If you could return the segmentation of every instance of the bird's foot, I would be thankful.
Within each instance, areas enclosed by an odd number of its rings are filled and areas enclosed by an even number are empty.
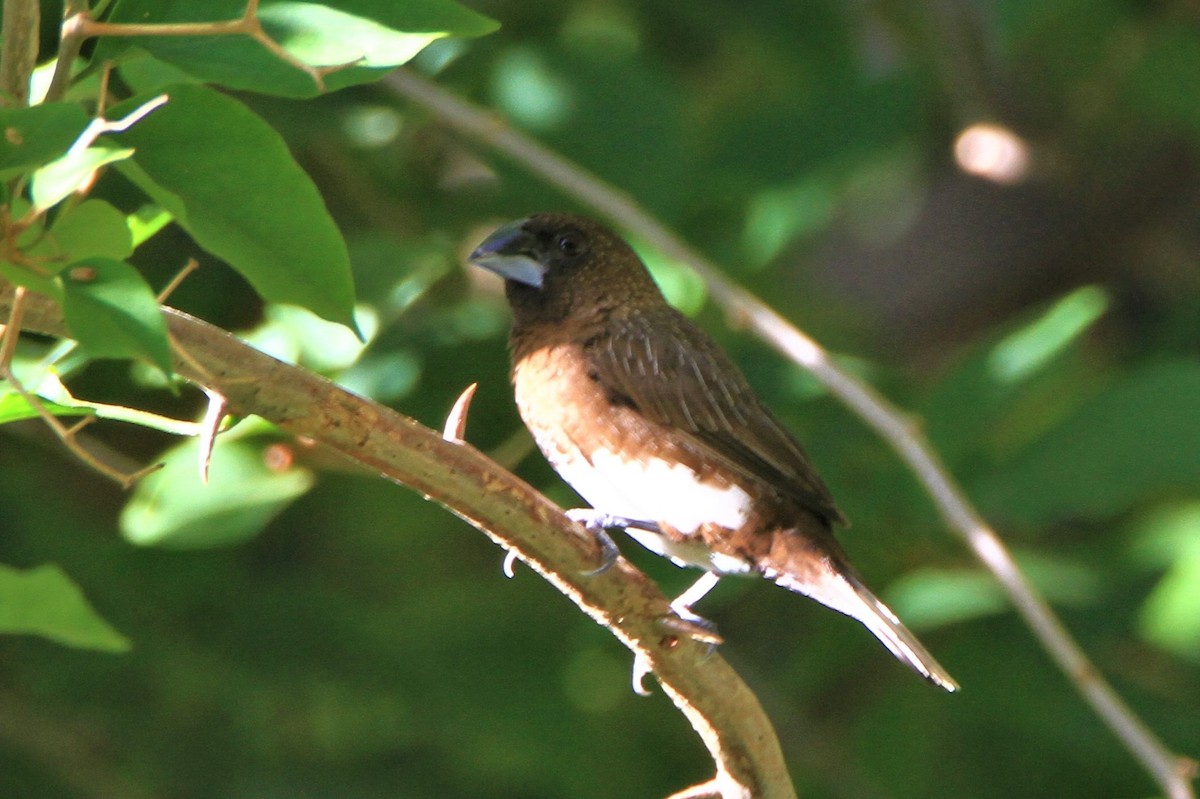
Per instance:
[[[634,528],[662,534],[661,530],[657,523],[608,513],[594,508],[576,508],[565,511],[567,517],[582,524],[590,531],[613,529]]]
[[[601,574],[611,568],[616,562],[620,554],[618,547],[607,532],[609,528],[624,528],[631,527],[658,532],[660,528],[654,523],[610,514],[591,508],[579,508],[565,511],[567,517],[583,525],[596,539],[601,549],[601,563],[596,569],[585,572],[585,576],[593,576]]]
[[[659,618],[659,624],[675,634],[689,637],[707,646],[707,655],[711,655],[723,641],[714,623],[697,615],[685,606],[675,603],[670,603],[672,614]],[[645,685],[645,679],[654,672],[649,660],[642,652],[635,652],[632,670],[632,689],[638,696],[649,696],[651,692]]]

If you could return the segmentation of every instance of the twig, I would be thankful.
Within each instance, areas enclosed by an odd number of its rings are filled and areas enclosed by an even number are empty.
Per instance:
[[[189,257],[184,265],[158,294],[156,297],[158,304],[164,304],[167,300],[182,283],[183,281],[200,267],[199,262],[194,258]]]
[[[1108,684],[1019,568],[993,529],[980,516],[942,465],[927,441],[899,410],[883,399],[873,388],[838,367],[817,343],[760,300],[728,279],[716,265],[692,249],[630,197],[562,156],[512,128],[492,112],[477,107],[406,70],[398,70],[385,81],[399,96],[426,109],[445,125],[492,148],[634,234],[671,259],[687,264],[705,281],[711,295],[730,317],[746,325],[782,354],[808,370],[887,441],[922,482],[949,527],[960,536],[997,579],[1028,626],[1078,691],[1171,799],[1195,799],[1191,783],[1197,763],[1172,752],[1149,730]]]
[[[319,94],[325,91],[324,76],[354,66],[359,60],[333,65],[314,66],[298,59],[266,33],[258,16],[259,0],[248,0],[242,16],[236,19],[205,22],[171,23],[112,23],[93,19],[86,6],[75,4],[68,8],[61,30],[60,55],[47,97],[58,100],[64,93],[68,83],[71,63],[77,55],[84,40],[96,36],[125,37],[152,36],[222,36],[235,35],[249,37],[281,61],[307,74],[313,81]]]
[[[213,380],[207,387],[223,394],[237,413],[259,415],[292,433],[323,443],[374,472],[425,494],[483,531],[499,545],[519,551],[523,560],[651,666],[661,685],[701,735],[717,763],[717,777],[727,799],[794,799],[795,795],[776,737],[757,698],[718,654],[710,654],[708,646],[664,629],[659,621],[668,613],[668,601],[653,583],[623,561],[598,576],[583,576],[597,562],[596,540],[538,492],[467,444],[444,441],[441,434],[393,411],[342,390],[325,379],[267,356],[219,329],[174,310],[163,309],[171,334],[190,354],[190,360],[176,358],[176,370],[188,380]],[[30,294],[25,311],[25,328],[53,336],[67,333],[60,309],[48,298]],[[11,310],[15,290],[0,279],[0,319]]]

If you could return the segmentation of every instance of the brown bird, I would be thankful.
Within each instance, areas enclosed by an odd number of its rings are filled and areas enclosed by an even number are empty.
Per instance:
[[[671,605],[683,619],[704,624],[690,609],[725,574],[758,574],[860,621],[898,658],[933,683],[953,692],[958,684],[858,577],[831,528],[846,521],[802,448],[757,397],[735,365],[700,328],[668,304],[637,255],[621,238],[597,223],[571,214],[540,214],[501,226],[470,255],[470,262],[502,275],[513,314],[511,340],[515,394],[520,414],[547,460],[595,511],[576,515],[605,538],[602,527],[624,527],[635,540],[679,565],[703,568],[707,572]]]

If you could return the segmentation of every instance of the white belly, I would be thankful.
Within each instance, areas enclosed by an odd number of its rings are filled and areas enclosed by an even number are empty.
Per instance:
[[[603,512],[632,519],[666,524],[686,536],[694,535],[701,525],[708,523],[735,530],[745,523],[751,503],[749,495],[737,485],[717,486],[699,481],[692,470],[681,464],[654,459],[641,463],[631,463],[608,451],[600,450],[592,454],[591,463],[577,458],[572,463],[554,462],[555,469],[593,507]],[[740,573],[749,568],[740,561],[713,553],[698,538],[693,541],[672,541],[656,533],[629,527],[627,533],[648,549],[670,558],[678,564],[703,568],[723,573]]]

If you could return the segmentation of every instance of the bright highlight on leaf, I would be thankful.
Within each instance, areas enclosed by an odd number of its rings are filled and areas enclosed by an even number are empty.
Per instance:
[[[990,370],[997,380],[1003,383],[1019,382],[1048,363],[1105,313],[1108,307],[1108,296],[1099,286],[1085,286],[1070,293],[1056,302],[1041,317],[1005,338],[993,350],[989,363]]]
[[[89,356],[101,358],[144,358],[170,376],[172,368],[171,350],[164,321],[154,292],[134,268],[120,261],[106,258],[88,258],[73,264],[64,271],[62,278],[64,315],[73,336]]]
[[[38,635],[68,646],[118,653],[128,651],[131,645],[129,640],[104,620],[89,603],[78,586],[56,565],[48,564],[24,571],[0,563],[0,633]]]
[[[129,158],[133,153],[133,149],[98,146],[71,152],[37,170],[33,175],[30,192],[35,208],[40,211],[48,210],[74,192],[85,190],[93,179],[95,171],[104,165]]]
[[[0,392],[0,425],[11,422],[39,418],[37,410],[31,405],[18,393],[12,392]],[[85,408],[79,408],[69,407],[43,400],[42,404],[45,409],[55,416],[78,416],[93,415],[93,411]]]
[[[201,482],[198,466],[200,444],[192,439],[169,451],[163,458],[164,467],[140,481],[120,517],[120,529],[125,538],[134,544],[181,549],[204,548],[237,544],[254,537],[280,512],[312,486],[314,478],[307,470],[295,467],[280,471],[272,470],[264,460],[264,445],[240,440],[230,440],[226,435],[218,436],[210,464],[208,484]]]
[[[161,230],[173,220],[172,215],[165,209],[149,203],[126,217],[125,223],[132,241],[132,245],[135,249]]]
[[[1169,564],[1167,572],[1150,593],[1138,616],[1142,636],[1162,648],[1188,658],[1200,659],[1200,503],[1192,502],[1156,515],[1144,528],[1146,540],[1138,547],[1158,565],[1163,562]]]
[[[232,88],[291,97],[313,97],[323,88],[304,67],[346,67],[323,73],[321,80],[325,92],[374,81],[406,62],[432,41],[449,36],[478,36],[496,29],[496,22],[451,0],[343,0],[331,3],[262,0],[257,14],[268,37],[299,63],[291,63],[249,35],[133,37],[102,37],[94,58],[116,60],[136,47],[198,79]],[[246,9],[246,0],[208,0],[202,3],[165,3],[160,0],[122,0],[114,9],[109,22],[146,24],[218,22],[241,19]],[[143,70],[140,86],[153,85],[144,79],[151,76]]]
[[[329,66],[348,64],[364,67],[393,67],[408,61],[433,40],[445,36],[445,32],[407,32],[393,29],[371,18],[317,3],[299,2],[265,3],[258,14],[268,34],[299,60],[312,66]]]

